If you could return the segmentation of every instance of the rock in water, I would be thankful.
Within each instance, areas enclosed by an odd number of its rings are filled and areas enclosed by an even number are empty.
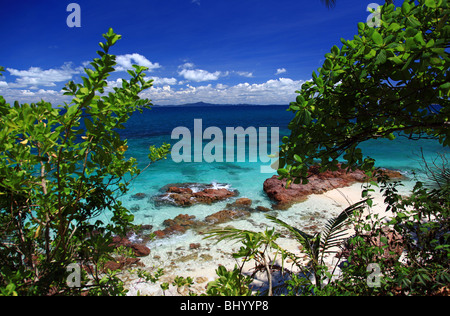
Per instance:
[[[154,197],[153,200],[156,205],[167,205],[184,206],[182,207],[191,206],[197,204],[210,204],[230,198],[238,195],[238,191],[229,189],[230,186],[226,184],[220,184],[214,183],[210,184],[192,183],[180,183],[176,184],[171,184],[164,186],[161,190],[163,193]]]

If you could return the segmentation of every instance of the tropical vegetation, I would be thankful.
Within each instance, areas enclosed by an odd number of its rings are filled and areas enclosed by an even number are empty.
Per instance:
[[[82,289],[88,294],[106,295],[123,293],[123,283],[110,271],[102,274],[102,263],[109,259],[115,248],[110,246],[113,235],[122,235],[133,226],[133,216],[122,204],[119,197],[127,192],[130,181],[140,173],[135,158],[126,158],[127,141],[122,139],[117,131],[123,128],[132,113],[151,106],[150,100],[140,98],[139,93],[152,86],[152,80],[144,80],[146,68],[137,66],[128,71],[132,79],[122,81],[122,87],[107,88],[107,79],[114,70],[115,56],[109,53],[110,49],[122,37],[110,30],[104,35],[105,41],[99,43],[101,49],[82,78],[83,84],[69,82],[64,89],[64,94],[72,97],[72,101],[60,109],[45,101],[29,104],[7,104],[0,95],[0,294],[8,295],[81,294]],[[168,146],[150,148],[149,163],[162,159],[168,152]],[[69,273],[67,266],[84,267],[78,270],[81,274],[78,287],[66,281]],[[114,214],[106,224],[97,217],[107,210]]]
[[[361,194],[361,201],[345,209],[336,217],[330,219],[321,232],[311,235],[273,216],[267,216],[276,226],[261,232],[228,228],[210,231],[206,238],[238,241],[242,246],[233,256],[241,261],[230,271],[220,265],[217,280],[208,284],[206,295],[448,295],[450,280],[450,175],[445,155],[438,161],[423,161],[430,181],[417,182],[409,197],[398,194],[399,182],[391,181],[377,168],[374,159],[364,156],[359,144],[371,139],[395,139],[403,136],[413,141],[423,138],[434,138],[445,148],[450,146],[449,12],[447,0],[405,1],[398,7],[389,2],[382,7],[379,26],[358,23],[358,34],[351,40],[342,39],[342,47],[334,46],[325,56],[323,66],[312,73],[312,80],[303,84],[296,99],[288,108],[294,117],[289,125],[290,136],[284,137],[280,150],[279,178],[291,183],[307,183],[310,166],[319,166],[321,171],[343,168],[364,170],[368,179]],[[135,158],[126,158],[127,143],[118,133],[132,114],[151,106],[150,100],[139,98],[141,92],[151,87],[153,81],[144,79],[146,67],[134,66],[128,72],[132,79],[122,81],[122,87],[109,88],[107,78],[114,71],[115,57],[109,51],[121,37],[110,29],[99,44],[101,48],[79,83],[69,82],[63,90],[73,100],[59,109],[44,101],[30,104],[8,104],[0,95],[0,295],[125,295],[124,284],[115,273],[102,267],[117,251],[111,244],[113,236],[122,235],[133,226],[133,216],[121,203],[120,196],[128,192],[130,181],[140,174]],[[250,262],[255,264],[255,271],[266,274],[267,288],[258,292],[251,286],[255,276],[243,274],[243,265]],[[383,218],[371,213],[374,192],[377,188],[383,193],[387,209],[393,216]],[[285,233],[302,247],[306,260],[280,246],[279,238]],[[167,156],[169,146],[150,147],[149,165]],[[67,266],[83,267],[78,285],[68,282]],[[140,277],[156,283],[163,272],[153,274],[139,270]],[[179,286],[190,286],[192,279],[177,278],[174,283]],[[327,254],[340,255],[332,267],[325,259]],[[105,223],[98,216],[107,210],[114,215]],[[281,273],[284,278],[282,283],[275,283],[274,276]],[[162,282],[161,289],[166,291],[170,284]]]

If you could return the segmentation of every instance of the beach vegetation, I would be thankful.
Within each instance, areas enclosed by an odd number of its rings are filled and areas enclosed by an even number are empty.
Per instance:
[[[128,72],[130,80],[123,79],[120,87],[109,88],[107,79],[115,69],[116,61],[110,50],[121,37],[111,29],[103,36],[105,41],[99,43],[101,50],[97,51],[98,56],[87,66],[81,83],[68,82],[63,90],[65,95],[72,97],[70,102],[58,108],[44,101],[28,104],[8,104],[0,95],[0,293],[4,295],[121,295],[125,293],[122,281],[118,278],[117,273],[103,268],[103,263],[111,258],[115,248],[111,246],[113,236],[123,236],[133,225],[133,216],[122,204],[119,197],[127,192],[131,181],[142,172],[137,167],[136,159],[127,156],[127,140],[121,138],[118,132],[134,112],[140,112],[151,106],[150,100],[140,98],[139,94],[152,86],[152,80],[145,80],[145,67],[135,65]],[[169,150],[167,145],[150,148],[149,163],[165,158]],[[113,215],[108,219],[99,216],[108,211]]]

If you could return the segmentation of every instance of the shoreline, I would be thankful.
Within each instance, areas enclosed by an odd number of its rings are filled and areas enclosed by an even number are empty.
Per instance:
[[[205,240],[203,235],[193,230],[189,230],[183,234],[170,236],[169,238],[153,240],[145,245],[152,250],[149,256],[140,258],[144,265],[143,270],[155,273],[158,268],[164,268],[165,273],[156,284],[146,282],[135,275],[123,271],[122,278],[130,296],[142,295],[159,296],[163,295],[170,296],[189,295],[189,290],[196,294],[201,294],[205,292],[207,284],[217,278],[216,269],[221,265],[230,270],[238,263],[231,255],[241,247],[239,243],[224,241],[218,243],[213,239]],[[321,231],[328,219],[337,215],[348,206],[361,200],[362,183],[355,183],[349,186],[328,191],[321,194],[312,194],[305,201],[294,204],[286,210],[275,210],[268,213],[310,234]],[[259,231],[274,227],[283,233],[283,229],[266,219],[263,214],[255,214],[250,217],[216,225],[215,228],[223,228],[229,226],[240,229]],[[373,205],[370,209],[371,213],[389,217],[390,214],[385,212],[384,198],[377,187],[374,192],[370,192],[373,199]],[[164,282],[171,284],[176,276],[191,277],[194,282],[190,289],[186,287],[178,288],[171,286],[163,293],[159,285]],[[299,244],[291,238],[281,237],[277,241],[282,247],[301,257],[304,256],[299,248]],[[259,272],[254,285],[265,287],[265,273]],[[243,272],[249,274],[254,273],[251,269],[255,266],[249,261],[244,267]],[[399,188],[399,194],[408,194],[410,186],[406,185]],[[327,257],[326,264],[334,266],[335,255]]]

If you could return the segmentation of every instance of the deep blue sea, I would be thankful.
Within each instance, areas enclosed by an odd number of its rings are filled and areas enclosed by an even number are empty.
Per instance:
[[[152,224],[157,230],[165,219],[173,218],[179,214],[195,215],[200,221],[206,216],[223,209],[227,202],[221,202],[211,205],[200,205],[184,208],[169,206],[155,206],[152,197],[158,194],[161,187],[171,183],[195,182],[224,184],[239,191],[239,197],[247,197],[253,200],[255,205],[270,207],[271,203],[263,192],[263,181],[276,173],[260,173],[260,166],[271,164],[258,161],[231,162],[226,159],[222,162],[174,162],[170,154],[167,159],[154,163],[132,182],[131,191],[126,195],[121,197],[124,205],[132,209],[136,224]],[[159,146],[165,142],[175,145],[180,139],[171,139],[172,131],[178,127],[185,127],[190,130],[192,138],[192,156],[198,148],[194,148],[194,119],[201,119],[203,131],[209,127],[218,127],[225,136],[227,127],[255,127],[257,130],[262,127],[279,127],[280,138],[289,134],[287,126],[294,114],[285,110],[289,106],[223,106],[166,106],[154,107],[141,114],[135,113],[128,122],[125,129],[119,132],[129,141],[127,155],[136,158],[141,169],[147,166],[149,149],[151,145]],[[363,153],[376,159],[377,166],[401,170],[411,177],[414,172],[419,174],[424,170],[421,164],[420,149],[422,148],[426,158],[431,159],[439,152],[445,151],[437,141],[429,140],[413,141],[398,137],[395,141],[384,140],[370,141],[362,145]],[[137,193],[146,193],[146,198],[138,200],[131,197]],[[222,150],[226,152],[226,143],[224,138]],[[203,140],[203,146],[207,145],[211,140]],[[247,151],[251,144],[246,141]]]

